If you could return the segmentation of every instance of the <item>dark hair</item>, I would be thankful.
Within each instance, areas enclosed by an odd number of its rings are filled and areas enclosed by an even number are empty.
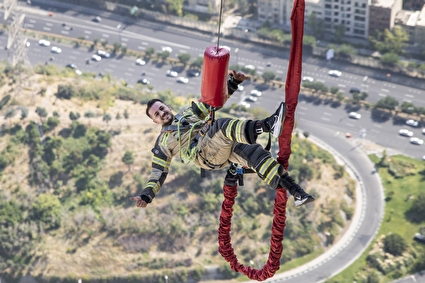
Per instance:
[[[153,99],[152,99],[147,102],[146,115],[152,119],[152,118],[149,114],[149,110],[152,106],[154,103],[159,102],[166,104],[160,99],[155,99],[157,98]]]

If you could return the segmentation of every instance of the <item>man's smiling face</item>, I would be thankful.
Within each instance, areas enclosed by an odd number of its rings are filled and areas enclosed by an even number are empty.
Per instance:
[[[170,107],[163,103],[159,101],[157,101],[150,107],[148,111],[149,115],[155,124],[156,123],[162,125],[166,125],[171,123],[174,116],[173,115]]]

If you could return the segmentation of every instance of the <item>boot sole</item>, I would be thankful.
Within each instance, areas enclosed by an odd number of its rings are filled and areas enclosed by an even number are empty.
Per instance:
[[[278,110],[279,112],[279,114],[277,123],[279,126],[277,130],[276,127],[273,130],[272,135],[277,138],[280,136],[283,131],[283,128],[284,118],[286,115],[286,104],[282,102]]]
[[[298,207],[308,203],[314,202],[315,201],[314,197],[310,196],[306,198],[298,201],[296,199],[295,202],[295,206]]]

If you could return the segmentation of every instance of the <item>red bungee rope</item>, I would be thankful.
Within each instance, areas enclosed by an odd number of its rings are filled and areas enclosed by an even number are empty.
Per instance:
[[[224,199],[220,216],[220,225],[218,231],[219,252],[228,263],[229,261],[232,270],[242,273],[252,280],[262,281],[272,277],[280,267],[280,260],[283,249],[283,239],[286,217],[287,191],[282,188],[277,187],[273,215],[272,233],[270,241],[270,250],[268,260],[261,270],[254,269],[239,263],[232,247],[230,233],[233,208],[237,194],[237,185],[233,186],[229,186],[223,185]],[[292,35],[292,41],[285,91],[285,100],[287,108],[284,124],[284,129],[278,140],[279,142],[279,149],[277,161],[287,170],[289,165],[288,161],[291,153],[291,140],[294,123],[294,115],[298,100],[298,95],[300,88],[302,69],[302,44],[304,29],[304,22],[305,0],[295,0],[291,17]]]

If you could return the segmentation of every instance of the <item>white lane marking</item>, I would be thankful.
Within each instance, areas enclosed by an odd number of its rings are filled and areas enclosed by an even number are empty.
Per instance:
[[[88,30],[84,30],[84,33],[87,34],[92,34],[92,32]]]
[[[385,92],[389,92],[389,90],[387,89],[381,89],[381,91]]]
[[[50,31],[51,31],[51,28],[47,27],[43,27],[43,30]]]

